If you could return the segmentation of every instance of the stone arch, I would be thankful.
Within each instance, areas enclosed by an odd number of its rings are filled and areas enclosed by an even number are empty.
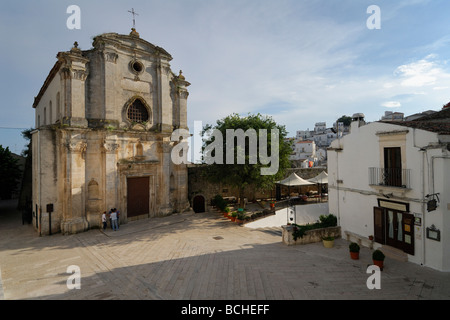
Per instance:
[[[127,101],[123,109],[122,113],[122,117],[125,122],[131,125],[134,124],[140,124],[142,125],[151,124],[153,120],[152,117],[152,109],[148,104],[145,99],[140,96],[134,96]]]
[[[88,199],[99,199],[99,186],[95,179],[92,178],[88,185]]]
[[[192,208],[195,213],[199,213],[207,211],[206,210],[206,200],[205,196],[201,194],[198,194],[194,196],[192,200]]]
[[[59,120],[61,117],[61,103],[60,92],[57,92],[56,99],[56,120]]]
[[[142,141],[138,141],[138,143],[136,145],[136,158],[143,158],[144,156],[143,146],[141,142]]]

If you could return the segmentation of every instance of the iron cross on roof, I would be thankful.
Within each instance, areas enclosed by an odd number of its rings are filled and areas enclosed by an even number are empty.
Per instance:
[[[138,15],[134,10],[134,9],[133,7],[131,11],[127,11],[133,15],[133,29],[135,29],[135,16]]]

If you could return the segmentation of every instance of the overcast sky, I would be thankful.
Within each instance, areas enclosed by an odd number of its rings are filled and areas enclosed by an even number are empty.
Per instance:
[[[136,17],[136,28],[142,38],[168,51],[174,58],[170,64],[175,74],[181,69],[189,82],[188,119],[192,132],[194,120],[212,124],[217,120],[233,113],[259,113],[273,116],[277,123],[285,125],[291,136],[298,130],[313,129],[316,122],[326,122],[329,128],[340,116],[363,112],[367,121],[378,121],[385,111],[399,111],[408,115],[427,110],[440,110],[450,99],[450,25],[448,21],[450,1],[446,0],[223,0],[174,0],[116,1],[112,0],[34,1],[3,1],[0,10],[0,67],[1,87],[0,144],[10,147],[13,152],[20,153],[25,143],[20,134],[22,128],[34,127],[33,101],[54,63],[58,52],[70,50],[75,40],[83,50],[91,49],[93,36],[106,32],[129,33],[132,26],[132,16],[127,12],[133,8],[140,15]],[[81,10],[81,29],[68,29],[66,23],[71,14],[66,12],[69,5],[77,5]],[[379,6],[381,15],[380,29],[368,29],[367,21],[376,16],[366,10],[372,5]]]

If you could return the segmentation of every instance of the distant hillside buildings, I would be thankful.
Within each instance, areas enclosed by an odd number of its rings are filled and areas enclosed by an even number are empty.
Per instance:
[[[292,152],[290,159],[294,167],[309,168],[307,167],[319,166],[326,164],[327,154],[326,149],[330,146],[331,142],[339,137],[341,137],[349,132],[349,127],[345,126],[342,122],[335,123],[332,128],[327,128],[326,122],[319,122],[315,124],[314,130],[300,130],[296,132],[296,138],[289,138],[292,142]]]
[[[290,159],[293,167],[302,168],[326,166],[327,160],[327,150],[333,141],[350,133],[351,125],[345,125],[344,122],[334,122],[333,127],[327,128],[326,122],[317,122],[313,130],[298,130],[295,137],[288,138],[292,143],[292,152]],[[409,122],[435,114],[438,111],[429,110],[404,117],[406,116],[401,112],[386,111],[384,115],[381,117],[380,121],[385,122]],[[365,124],[364,114],[360,113],[355,113],[351,118],[352,122],[357,121],[361,121]],[[450,107],[450,104],[443,107],[446,108]]]

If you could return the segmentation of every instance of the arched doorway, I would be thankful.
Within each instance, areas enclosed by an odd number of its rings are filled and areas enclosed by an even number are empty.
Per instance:
[[[193,198],[193,209],[195,213],[198,213],[205,212],[205,200],[204,196],[200,195],[198,195]]]

